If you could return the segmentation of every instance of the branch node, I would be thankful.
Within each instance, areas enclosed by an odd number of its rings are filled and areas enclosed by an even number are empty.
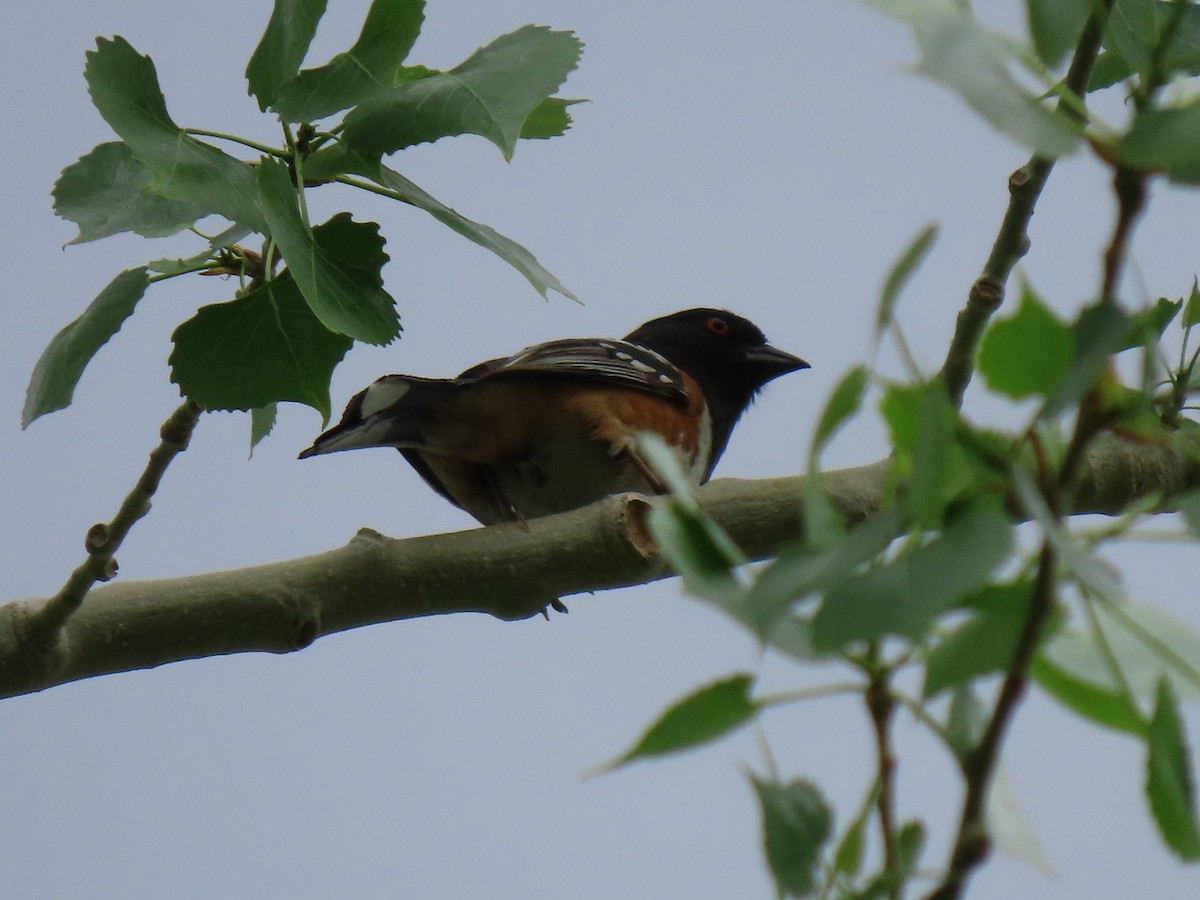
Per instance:
[[[85,538],[84,546],[87,553],[93,556],[104,552],[109,543],[110,536],[107,523],[96,523],[88,529]]]
[[[623,497],[623,504],[619,518],[626,542],[644,559],[649,560],[659,556],[660,549],[649,527],[649,515],[653,504],[644,496],[637,494],[628,494]]]
[[[107,582],[112,580],[117,575],[119,568],[117,560],[113,557],[108,557],[103,562],[102,568],[97,575],[97,580],[101,582]]]

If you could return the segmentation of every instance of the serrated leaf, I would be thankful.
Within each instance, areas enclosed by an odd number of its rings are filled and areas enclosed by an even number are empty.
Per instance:
[[[1159,297],[1155,304],[1136,311],[1130,315],[1130,326],[1129,333],[1120,348],[1122,350],[1146,346],[1160,339],[1169,325],[1184,307],[1184,301]],[[1195,294],[1198,299],[1198,312],[1200,312],[1200,294]]]
[[[993,504],[981,501],[948,522],[943,533],[917,549],[840,584],[828,594],[813,620],[813,643],[818,650],[838,649],[852,642],[874,640],[890,634],[921,640],[936,617],[961,601],[965,595],[986,583],[995,569],[1007,556],[1012,544],[1011,526],[1006,516]]]
[[[762,816],[765,854],[779,894],[791,897],[807,897],[815,890],[822,849],[831,835],[833,815],[817,787],[809,781],[795,780],[785,783],[763,780],[750,776],[759,800]]]
[[[1200,860],[1200,825],[1197,821],[1191,758],[1177,703],[1168,683],[1164,680],[1159,683],[1153,715],[1148,725],[1146,737],[1148,751],[1146,793],[1153,816],[1165,843],[1184,861]]]
[[[269,403],[261,407],[256,407],[250,411],[251,419],[250,453],[251,457],[256,446],[270,434],[274,427],[277,417],[277,403]]]
[[[358,38],[351,49],[336,56],[326,65],[302,71],[280,88],[271,103],[271,107],[284,118],[293,122],[318,120],[392,89],[397,73],[419,35],[424,18],[424,0],[373,0]]]
[[[905,285],[928,254],[938,235],[938,224],[930,223],[922,229],[892,266],[884,282],[877,310],[876,323],[876,336],[881,335],[889,326],[893,317],[896,302]]]
[[[1173,181],[1188,184],[1200,183],[1200,149],[1197,144],[1200,140],[1200,100],[1174,107],[1151,107],[1138,113],[1129,132],[1118,143],[1116,149],[1118,158],[1128,166],[1163,172]]]
[[[132,313],[149,285],[149,277],[145,266],[120,272],[92,301],[82,315],[59,331],[46,347],[34,368],[27,390],[22,416],[22,429],[42,415],[69,406],[74,390],[85,368],[95,354],[120,328],[123,323]]]
[[[327,422],[331,411],[329,385],[332,371],[353,344],[352,338],[328,330],[314,314],[292,276],[285,272],[235,300],[203,307],[190,319],[178,327],[173,335],[174,349],[170,356],[171,378],[185,396],[208,410],[252,410],[283,401],[300,402],[317,410]]]
[[[347,212],[339,214],[320,226],[309,230],[299,211],[296,191],[286,164],[264,159],[257,172],[257,182],[270,234],[276,242],[291,273],[313,311],[326,328],[372,344],[388,344],[400,331],[394,300],[384,289],[381,271],[388,258],[383,249],[384,242],[375,223],[354,223]]]
[[[303,61],[313,38],[319,21],[326,10],[327,0],[275,0],[269,22],[248,64],[245,75],[248,83],[248,92],[257,98],[260,110],[266,111],[282,85],[294,77]]]
[[[568,111],[568,107],[588,101],[581,99],[568,99],[556,97],[548,97],[539,104],[523,122],[519,138],[524,139],[548,139],[563,135],[573,124],[572,117]]]
[[[76,224],[80,233],[68,243],[78,244],[129,231],[145,237],[160,237],[175,233],[191,225],[209,212],[195,204],[167,199],[153,192],[151,174],[136,158],[123,142],[108,142],[100,144],[63,171],[53,190],[54,210],[57,215]]]
[[[749,695],[755,681],[751,675],[738,674],[711,684],[685,697],[668,708],[631,749],[597,771],[602,772],[611,771],[636,760],[675,753],[694,748],[717,739],[749,722],[757,713],[759,708]]]
[[[1007,584],[985,586],[972,603],[973,615],[941,638],[927,655],[923,695],[927,699],[948,688],[958,687],[984,675],[1007,669],[1022,632],[1032,590],[1031,582],[1026,580]]]
[[[1074,339],[1070,328],[1052,313],[1027,283],[1023,289],[1019,308],[1013,316],[994,322],[984,335],[979,352],[979,368],[990,388],[1016,399],[1037,395],[1045,396],[1052,392],[1069,369],[1074,356]]]
[[[1032,41],[1039,58],[1050,68],[1057,67],[1067,53],[1077,43],[1084,24],[1094,7],[1094,0],[1026,0],[1027,17]]]
[[[265,230],[257,205],[253,170],[245,163],[187,135],[171,120],[158,84],[155,68],[149,57],[141,55],[122,37],[97,40],[97,49],[88,53],[85,75],[95,107],[153,177],[153,190],[164,197],[193,204],[259,231]]]
[[[347,115],[343,136],[352,149],[370,155],[392,152],[411,145],[459,134],[474,133],[493,141],[510,160],[526,119],[545,99],[555,93],[578,62],[583,45],[573,33],[530,25],[498,38],[449,71],[405,83],[365,101]]]
[[[859,410],[864,394],[869,383],[869,373],[865,367],[860,365],[853,368],[844,375],[830,396],[823,410],[813,437],[809,460],[815,460],[840,427]]]

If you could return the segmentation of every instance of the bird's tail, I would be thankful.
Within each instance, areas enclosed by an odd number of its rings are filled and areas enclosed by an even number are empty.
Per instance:
[[[404,375],[388,375],[378,380],[350,400],[339,424],[319,435],[310,447],[298,454],[300,459],[345,450],[372,447],[419,448],[423,446],[423,434],[437,407],[451,399],[460,386],[451,380],[422,378]]]

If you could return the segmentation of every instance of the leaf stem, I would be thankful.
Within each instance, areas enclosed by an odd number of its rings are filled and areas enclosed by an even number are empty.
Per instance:
[[[183,131],[191,136],[209,137],[234,143],[273,157],[285,160],[289,158],[289,152],[231,134],[220,132],[194,128],[188,128]]]

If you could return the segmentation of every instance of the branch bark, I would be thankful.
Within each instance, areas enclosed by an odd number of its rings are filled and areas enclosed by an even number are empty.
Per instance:
[[[657,554],[644,521],[651,501],[635,495],[621,495],[580,510],[530,522],[527,530],[512,524],[396,541],[365,529],[344,547],[309,557],[244,569],[167,580],[115,583],[95,589],[49,646],[31,638],[29,626],[48,599],[25,600],[0,607],[0,696],[19,695],[84,678],[208,656],[251,651],[288,652],[303,648],[320,636],[367,625],[436,614],[479,611],[509,620],[538,615],[554,597],[647,583],[671,575]],[[1099,439],[1085,461],[1076,512],[1117,513],[1132,499],[1159,492],[1166,497],[1200,485],[1200,433],[1177,434],[1171,447],[1138,445],[1111,437]],[[804,476],[749,481],[721,478],[697,492],[702,505],[752,560],[766,558],[802,534]],[[887,487],[888,463],[884,462],[825,473],[826,487],[838,513],[849,523],[859,522],[877,509]]]

